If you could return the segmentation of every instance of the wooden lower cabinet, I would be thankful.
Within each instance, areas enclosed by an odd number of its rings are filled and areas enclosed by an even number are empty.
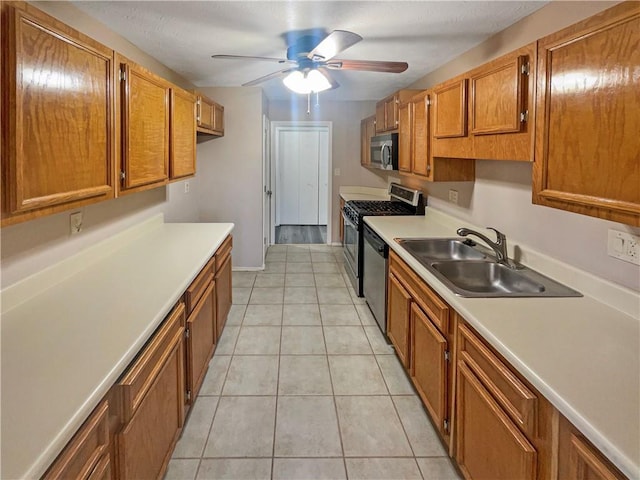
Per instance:
[[[536,476],[537,453],[534,447],[519,430],[464,361],[459,361],[457,367],[456,428],[456,460],[466,479],[519,480],[534,480]]]
[[[117,477],[121,479],[155,479],[163,476],[182,427],[184,419],[184,335],[185,313],[184,303],[180,303],[163,324],[125,375],[115,387],[121,393],[122,411],[124,422],[122,429],[116,436]]]
[[[412,299],[410,295],[400,282],[391,269],[388,276],[387,325],[387,335],[395,347],[395,352],[405,368],[409,368],[410,356],[409,336],[410,326],[411,305]]]
[[[208,365],[214,350],[216,341],[215,326],[215,283],[212,279],[207,288],[187,320],[186,325],[186,357],[187,361],[186,368],[186,403],[190,405],[194,402],[208,369]]]
[[[558,474],[558,479],[567,480],[622,480],[627,478],[614,466],[594,447],[580,433],[566,418],[560,415],[559,422]]]
[[[232,237],[229,235],[216,254],[216,271],[215,278],[216,286],[215,290],[216,314],[216,338],[219,338],[225,325],[228,314],[232,304],[232,259],[231,255],[232,241]]]
[[[449,352],[448,341],[438,330],[418,305],[414,303],[411,306],[411,361],[410,376],[417,391],[437,428],[444,437],[448,434],[449,426],[448,390],[448,366]]]
[[[43,477],[43,480],[66,479],[107,478],[104,473],[110,471],[108,414],[109,410],[109,405],[107,401],[103,401],[93,412]]]

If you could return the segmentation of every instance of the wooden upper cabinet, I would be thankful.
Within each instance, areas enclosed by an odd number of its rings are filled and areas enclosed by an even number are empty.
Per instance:
[[[425,92],[413,98],[411,102],[412,106],[411,150],[411,169],[412,173],[424,177],[428,177],[431,172],[430,132],[430,96]]]
[[[467,133],[467,82],[466,78],[456,78],[434,88],[433,93],[434,123],[434,130],[433,134],[434,138],[464,137]]]
[[[114,197],[114,131],[113,92],[114,72],[113,51],[27,4],[9,4],[2,4],[2,40],[3,48],[2,81],[3,123],[2,224],[9,224]]]
[[[539,40],[538,45],[536,156],[533,173],[533,199],[534,203],[571,211],[640,227],[640,91],[637,78],[632,73],[640,63],[640,5],[636,2],[627,2],[615,6],[582,22]]]
[[[194,175],[196,170],[196,119],[195,114],[196,100],[195,95],[189,92],[173,86],[171,89],[171,113],[170,164],[170,176],[172,180]]]
[[[371,162],[371,150],[370,152],[371,139],[375,134],[376,117],[374,115],[361,120],[361,165],[366,167],[370,166]]]
[[[197,99],[197,111],[196,115],[198,132],[218,136],[224,136],[224,107],[196,91]]]
[[[412,169],[412,127],[413,123],[412,118],[413,105],[410,101],[401,105],[398,110],[398,116],[399,120],[398,129],[398,170],[401,172],[411,173]]]
[[[171,85],[165,80],[123,57],[118,54],[117,58],[121,74],[121,82],[119,93],[122,155],[121,162],[121,191],[143,190],[167,184],[169,169],[170,106]]]
[[[470,109],[471,133],[476,135],[521,132],[527,114],[523,104],[527,89],[527,80],[529,69],[529,60],[527,56],[511,56],[501,61],[491,63],[470,75],[471,95]]]
[[[409,101],[412,96],[420,91],[418,90],[406,89],[402,89],[376,103],[376,110],[375,127],[376,133],[380,133],[398,130],[400,121],[399,116],[399,106]]]

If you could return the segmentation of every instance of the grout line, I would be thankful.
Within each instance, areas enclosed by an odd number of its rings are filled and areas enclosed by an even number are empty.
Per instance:
[[[274,461],[275,455],[276,439],[278,411],[279,397],[280,397],[279,390],[280,377],[281,359],[282,344],[283,328],[281,324],[280,329],[280,335],[278,353],[278,369],[276,379],[276,397],[274,416],[274,427],[272,445],[271,470],[271,478],[273,478],[274,472]]]

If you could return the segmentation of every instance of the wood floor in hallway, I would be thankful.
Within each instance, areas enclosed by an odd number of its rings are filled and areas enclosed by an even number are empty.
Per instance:
[[[326,225],[283,225],[275,227],[275,244],[327,244],[327,229]]]

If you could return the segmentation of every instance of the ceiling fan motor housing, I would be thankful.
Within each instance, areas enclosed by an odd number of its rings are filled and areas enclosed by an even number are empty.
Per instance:
[[[322,41],[323,37],[311,35],[306,35],[301,37],[287,49],[287,59],[290,60],[302,62],[306,59],[312,64],[311,60],[307,59],[307,55]]]

